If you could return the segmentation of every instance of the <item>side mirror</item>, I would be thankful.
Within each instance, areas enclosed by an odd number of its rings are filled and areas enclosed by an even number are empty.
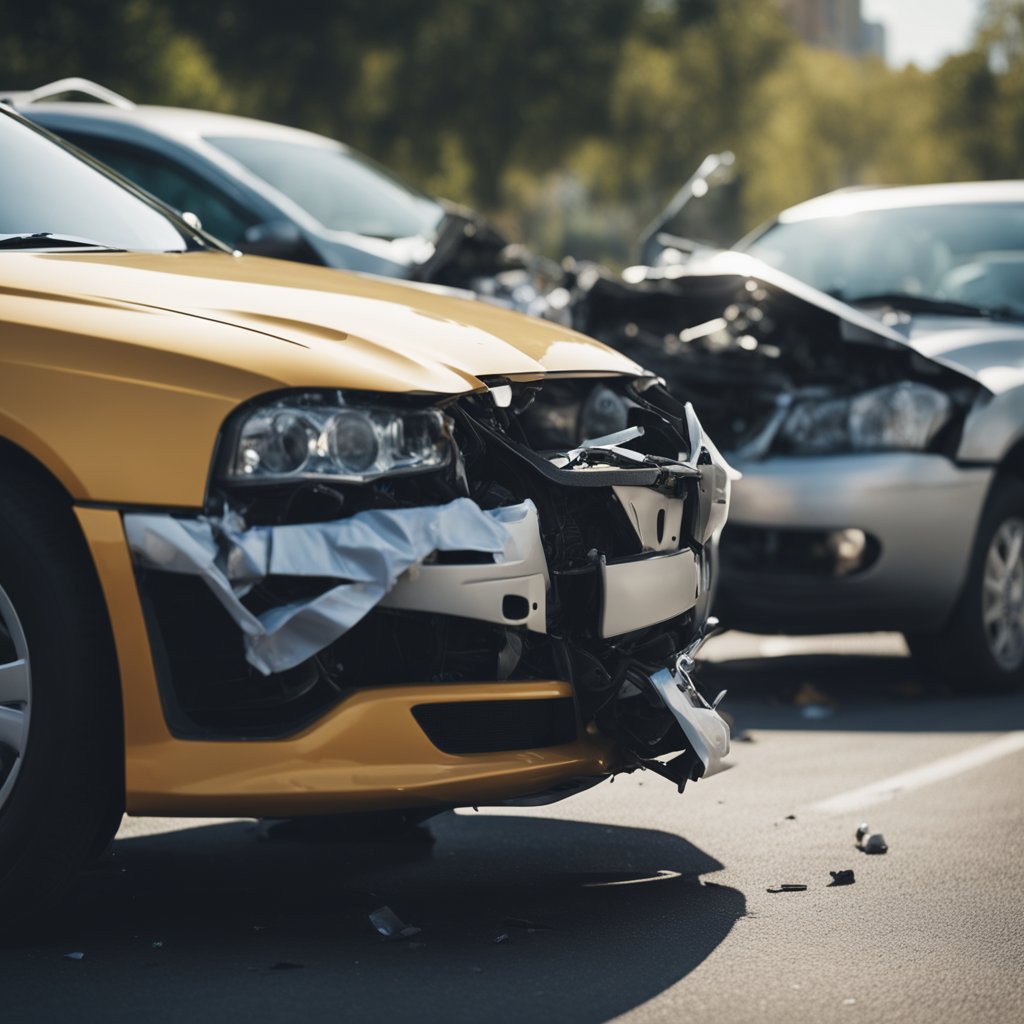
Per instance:
[[[253,225],[247,229],[239,246],[243,252],[272,258],[291,259],[299,258],[306,248],[306,241],[297,226],[289,221],[282,219]]]

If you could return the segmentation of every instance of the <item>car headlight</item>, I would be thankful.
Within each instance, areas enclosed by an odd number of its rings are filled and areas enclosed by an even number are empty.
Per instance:
[[[828,453],[850,451],[925,450],[952,415],[952,402],[946,394],[926,385],[907,381],[874,389],[852,397],[800,402],[793,407],[782,426],[779,439],[788,451],[804,454]]]
[[[593,389],[581,408],[579,420],[579,440],[598,438],[621,431],[628,426],[628,407],[624,399],[609,387],[600,385]]]
[[[363,482],[385,476],[430,470],[444,466],[451,456],[451,445],[443,414],[437,409],[411,410],[350,403],[338,392],[328,395],[306,394],[282,398],[246,411],[230,430],[225,475],[232,482],[280,482],[303,479],[329,479],[348,482]]]

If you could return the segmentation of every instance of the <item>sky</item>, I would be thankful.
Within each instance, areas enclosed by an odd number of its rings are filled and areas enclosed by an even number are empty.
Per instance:
[[[890,66],[899,67],[912,62],[925,69],[932,69],[948,55],[966,49],[972,37],[974,24],[982,5],[982,0],[862,0],[863,17],[867,20],[884,23],[887,30],[887,59]]]

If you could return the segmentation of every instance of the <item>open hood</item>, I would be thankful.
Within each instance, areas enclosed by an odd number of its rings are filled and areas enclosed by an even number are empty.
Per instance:
[[[924,337],[905,333],[745,254],[729,252],[675,266],[648,269],[642,280],[624,281],[595,271],[584,283],[577,326],[614,346],[666,379],[678,396],[692,401],[708,431],[723,450],[748,456],[767,454],[785,409],[794,401],[849,396],[899,382],[914,381],[971,399],[985,387],[972,365],[955,352],[940,352]]]

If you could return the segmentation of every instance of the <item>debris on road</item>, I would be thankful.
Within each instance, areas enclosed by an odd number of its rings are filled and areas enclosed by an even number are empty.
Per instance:
[[[493,940],[494,944],[506,944],[511,941],[509,933],[503,933],[496,936]]]
[[[855,875],[853,869],[846,869],[842,870],[829,872],[832,878],[832,881],[828,887],[834,887],[851,885],[855,883]]]
[[[869,824],[865,822],[856,829],[855,838],[857,847],[866,854],[885,854],[888,850],[888,845],[882,833],[872,833]]]
[[[765,890],[769,893],[796,892],[801,891],[805,891],[809,888],[806,884],[798,883],[783,883],[775,886],[769,887]]]
[[[85,958],[85,954],[82,952],[75,951],[77,952],[71,952],[64,954],[64,958],[75,961],[80,961]]]
[[[370,923],[382,938],[387,941],[396,941],[410,938],[420,933],[421,929],[415,926],[407,925],[387,906],[383,906],[369,914]]]

